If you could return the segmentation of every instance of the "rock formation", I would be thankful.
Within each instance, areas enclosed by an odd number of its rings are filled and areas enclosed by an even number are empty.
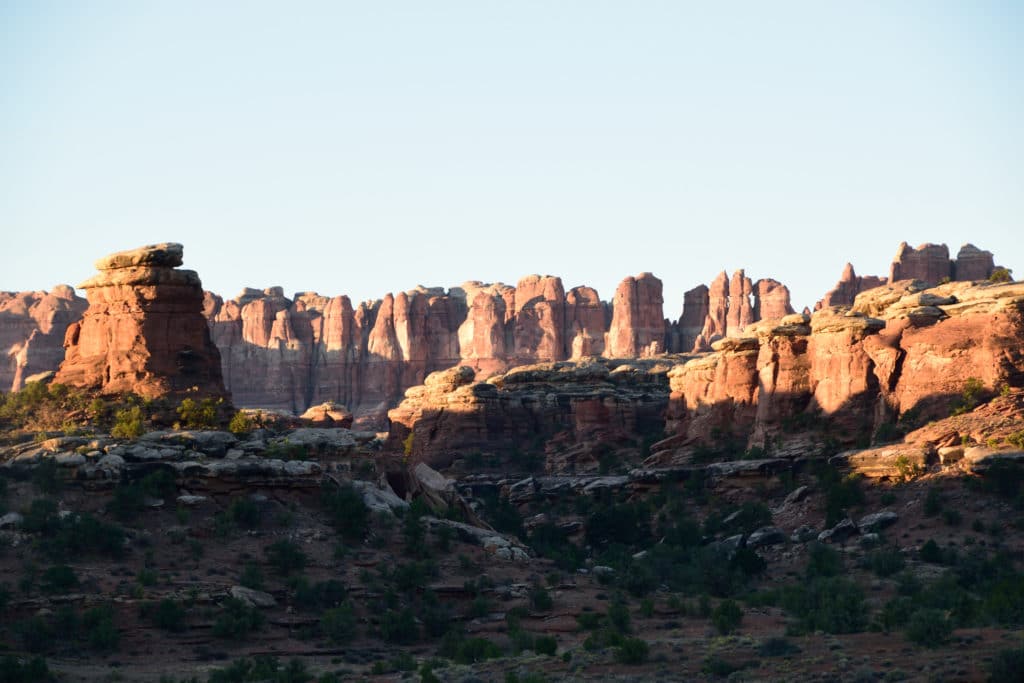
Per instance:
[[[651,273],[642,273],[635,278],[629,276],[621,282],[616,291],[613,303],[613,312],[605,346],[606,356],[613,358],[649,357],[665,352],[666,328],[663,311],[662,282]]]
[[[912,279],[919,280],[932,286],[949,280],[960,281],[984,280],[990,276],[995,268],[992,253],[981,250],[969,243],[962,246],[955,261],[950,259],[948,247],[944,244],[938,245],[927,243],[919,246],[915,249],[902,242],[899,247],[895,258],[891,265],[889,282]]]
[[[146,398],[195,392],[207,395],[225,395],[219,352],[212,342],[203,311],[203,292],[198,275],[193,271],[176,269],[181,264],[183,248],[180,244],[166,243],[113,254],[95,262],[100,274],[78,286],[87,292],[89,306],[81,320],[68,326],[64,342],[66,354],[54,381],[105,393],[133,392]]]
[[[867,276],[861,277],[857,276],[851,263],[847,263],[844,269],[839,281],[834,288],[826,293],[822,300],[818,301],[815,306],[815,310],[835,306],[851,306],[857,295],[864,291],[886,284],[887,279],[874,276]]]
[[[725,271],[721,272],[708,287],[700,286],[687,292],[684,297],[684,307],[679,327],[679,346],[673,350],[687,352],[692,351],[701,352],[710,350],[714,342],[724,337],[741,337],[748,326],[761,320],[778,319],[793,312],[788,288],[774,279],[765,279],[752,283],[742,269],[734,272],[731,281]]]
[[[16,391],[22,388],[26,378],[42,372],[57,370],[64,357],[64,336],[68,326],[80,319],[87,307],[86,299],[77,296],[69,285],[58,285],[50,291],[22,292],[0,292],[0,351],[6,355],[6,362],[0,363],[0,390]]]
[[[823,308],[809,318],[796,314],[750,327],[742,338],[725,338],[716,343],[712,354],[675,366],[669,373],[671,392],[666,431],[675,435],[663,444],[660,460],[670,461],[684,444],[727,444],[731,438],[742,441],[736,447],[780,448],[794,433],[817,429],[816,445],[800,444],[796,452],[811,452],[828,438],[851,442],[900,417],[924,420],[948,415],[972,380],[980,381],[985,391],[1024,386],[1024,285],[1014,283],[999,285],[955,282],[928,289],[918,281],[901,281],[858,294],[852,308]]]
[[[516,458],[532,458],[554,470],[596,469],[600,456],[624,449],[636,455],[645,436],[660,434],[668,395],[666,373],[671,365],[663,361],[628,361],[602,360],[576,362],[564,361],[518,367],[484,381],[474,381],[474,371],[464,366],[430,374],[423,385],[407,389],[404,400],[388,414],[392,423],[387,446],[438,467],[448,466],[456,455],[476,452]]]

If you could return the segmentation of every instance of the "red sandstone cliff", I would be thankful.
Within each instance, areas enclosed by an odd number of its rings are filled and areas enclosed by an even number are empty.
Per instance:
[[[66,353],[55,378],[57,382],[105,393],[133,392],[145,397],[194,392],[222,396],[226,393],[222,382],[220,355],[212,340],[203,312],[203,292],[198,275],[193,271],[176,269],[183,262],[181,244],[166,243],[113,254],[95,262],[100,273],[79,286],[87,292],[89,306],[81,320],[67,327],[64,344]]]
[[[39,373],[56,370],[64,357],[64,336],[68,326],[80,319],[88,306],[86,299],[77,296],[70,286],[58,285],[49,292],[0,292],[0,349],[6,356],[6,362],[0,363],[0,390],[20,390],[27,378]]]

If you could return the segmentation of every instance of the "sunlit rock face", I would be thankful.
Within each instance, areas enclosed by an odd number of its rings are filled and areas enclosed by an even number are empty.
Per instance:
[[[67,285],[59,285],[48,291],[0,292],[0,354],[0,390],[16,391],[22,388],[26,379],[40,373],[56,370],[64,358],[64,337],[67,327],[82,317],[88,305],[86,300],[76,295],[74,289]]]
[[[194,271],[177,269],[182,263],[183,248],[180,244],[165,243],[117,253],[99,260],[95,264],[100,273],[78,286],[86,291],[89,305],[81,321],[68,325],[64,339],[66,354],[54,381],[104,393],[134,392],[146,398],[186,392],[220,396],[226,394],[221,374],[220,355],[212,341],[203,311],[203,292],[199,277]]]
[[[750,325],[742,338],[727,337],[715,342],[713,353],[676,365],[668,374],[671,392],[667,414],[667,432],[675,437],[660,456],[661,461],[671,461],[679,444],[722,444],[733,438],[743,442],[739,445],[766,447],[783,443],[793,432],[813,428],[832,439],[851,442],[904,415],[920,420],[947,416],[970,382],[978,382],[985,391],[1024,386],[1024,284],[953,282],[930,288],[922,282],[905,280],[867,290],[857,295],[852,306],[824,307],[810,316],[798,314]]]

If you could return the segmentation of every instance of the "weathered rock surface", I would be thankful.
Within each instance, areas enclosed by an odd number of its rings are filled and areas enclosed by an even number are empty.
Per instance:
[[[684,297],[684,308],[677,329],[677,342],[671,350],[678,351],[709,351],[715,342],[724,337],[744,337],[747,326],[763,320],[777,320],[794,313],[790,301],[789,289],[774,279],[763,279],[752,283],[742,269],[734,272],[731,280],[723,270],[708,287],[701,286],[687,292]]]
[[[80,322],[71,323],[65,335],[66,355],[55,378],[57,382],[105,393],[133,392],[146,398],[190,392],[219,396],[226,394],[221,375],[220,353],[211,340],[209,329],[203,316],[203,293],[198,276],[192,271],[175,270],[172,266],[181,263],[182,246],[175,244],[160,244],[111,255],[97,262],[101,273],[80,286],[87,291],[89,306]]]
[[[606,355],[612,358],[643,358],[665,353],[666,326],[663,311],[662,281],[650,273],[642,273],[635,278],[629,276],[621,282],[615,293],[612,318],[605,347]]]
[[[844,269],[839,281],[834,288],[826,293],[822,300],[816,303],[815,310],[837,306],[852,306],[857,295],[864,291],[886,284],[887,279],[883,277],[871,276],[857,276],[851,263],[847,263]]]
[[[396,450],[407,449],[409,455],[435,466],[447,466],[457,454],[480,452],[506,456],[546,458],[548,465],[562,472],[575,465],[585,469],[595,467],[599,453],[621,447],[636,450],[643,435],[660,431],[668,396],[667,363],[655,361],[632,361],[599,360],[575,362],[566,361],[518,367],[479,383],[465,367],[431,374],[424,385],[407,389],[405,399],[388,414],[392,422],[387,445]]]
[[[776,324],[764,322],[749,326],[744,337],[726,337],[713,344],[713,353],[676,365],[668,374],[672,394],[666,416],[666,431],[675,437],[656,445],[652,465],[683,462],[695,446],[741,449],[754,446],[782,449],[801,432],[817,430],[847,443],[909,413],[920,419],[947,417],[971,379],[980,381],[984,391],[1024,386],[1024,284],[1002,284],[953,282],[929,289],[920,281],[902,281],[861,292],[852,306],[823,308],[809,318],[788,315]],[[874,476],[892,476],[898,460],[906,466],[923,465],[921,450],[885,448],[893,453],[857,454],[858,468],[876,469]]]
[[[972,244],[966,244],[961,247],[955,260],[949,259],[949,248],[944,244],[938,245],[927,243],[919,246],[915,249],[902,242],[890,269],[889,283],[901,280],[919,280],[931,285],[937,285],[949,280],[962,281],[985,280],[991,275],[995,267],[992,253],[980,250]]]
[[[64,336],[68,326],[80,319],[88,305],[86,300],[77,296],[70,286],[60,285],[47,292],[0,292],[0,351],[6,356],[0,363],[0,390],[15,391],[22,388],[27,378],[42,372],[56,370],[64,358]]]

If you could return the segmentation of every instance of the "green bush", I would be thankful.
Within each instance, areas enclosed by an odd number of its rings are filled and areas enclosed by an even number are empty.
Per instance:
[[[365,537],[369,523],[369,511],[364,502],[361,494],[349,485],[338,487],[326,482],[321,493],[321,503],[327,515],[328,521],[343,537],[352,540],[361,540]]]
[[[825,577],[832,577],[840,575],[844,569],[842,556],[837,550],[825,544],[816,541],[809,544],[808,561],[805,571],[806,578]]]
[[[347,592],[345,584],[338,579],[330,579],[312,584],[304,577],[297,577],[293,583],[294,594],[293,598],[295,606],[305,610],[320,610],[339,606],[346,600]]]
[[[113,610],[107,605],[86,610],[82,617],[82,625],[86,634],[87,642],[91,649],[101,652],[110,652],[116,650],[119,643],[119,633],[113,621]]]
[[[650,522],[647,509],[642,504],[626,504],[605,506],[595,511],[586,522],[585,539],[587,544],[596,548],[606,548],[610,545],[615,544],[631,547],[644,545],[650,537]]]
[[[988,278],[990,282],[997,283],[1005,283],[1012,282],[1012,270],[1004,267],[997,267],[992,272]]]
[[[31,653],[39,653],[45,651],[53,645],[56,634],[53,627],[48,620],[37,615],[28,618],[15,625],[15,630],[19,636],[25,649]]]
[[[800,648],[784,637],[770,637],[761,643],[758,649],[758,655],[768,657],[788,657],[797,654],[801,652]]]
[[[631,637],[627,637],[622,640],[622,642],[615,651],[615,656],[617,661],[623,664],[630,665],[638,665],[646,662],[649,655],[649,646],[645,641],[639,638]]]
[[[743,612],[737,603],[728,599],[721,602],[712,612],[711,618],[713,624],[721,635],[727,635],[737,630],[743,618]]]
[[[191,398],[184,398],[176,410],[179,417],[181,425],[190,429],[214,429],[217,425],[217,407],[223,403],[223,399],[215,399],[207,397],[198,402]]]
[[[547,611],[551,609],[553,605],[553,601],[548,591],[540,583],[535,583],[530,590],[529,595],[530,606],[537,611]]]
[[[419,638],[419,628],[416,622],[415,616],[411,609],[406,608],[399,611],[393,610],[388,610],[382,615],[380,623],[380,631],[381,637],[385,642],[403,645],[411,644]]]
[[[1021,673],[1024,669],[1024,648],[1000,650],[993,658],[989,670],[989,682],[994,683],[1002,683],[1020,680]]]
[[[840,577],[813,579],[806,583],[785,587],[782,592],[782,603],[787,612],[797,617],[796,630],[806,632],[819,630],[831,633],[854,633],[862,631],[867,626],[867,609],[861,589],[851,581]]]
[[[489,659],[500,658],[503,654],[500,648],[493,642],[484,638],[476,637],[463,640],[458,646],[453,658],[456,663],[466,665],[478,663]]]
[[[266,656],[257,656],[252,659],[238,659],[225,669],[215,669],[210,672],[207,683],[307,683],[312,680],[312,676],[301,661],[293,658],[283,668],[276,657]],[[321,678],[323,682],[331,679]]]
[[[0,683],[40,683],[53,680],[54,678],[45,661],[38,656],[22,662],[10,655],[0,656]]]
[[[41,588],[44,592],[51,593],[65,592],[79,585],[79,581],[73,569],[66,565],[56,565],[50,567],[44,571],[41,577]]]
[[[120,439],[136,439],[145,433],[144,418],[141,407],[137,405],[134,405],[117,411],[115,415],[115,420],[110,432],[112,437]]]
[[[155,625],[162,630],[172,632],[182,632],[185,628],[185,610],[180,603],[171,598],[164,598],[149,610],[149,616]]]
[[[348,603],[343,603],[337,607],[325,611],[320,620],[320,631],[331,643],[340,644],[349,642],[357,634],[357,620],[352,606]]]
[[[891,576],[897,573],[903,569],[905,565],[904,559],[898,548],[888,546],[877,550],[869,554],[866,558],[866,564],[876,575],[882,578]]]
[[[261,627],[263,623],[263,617],[257,608],[251,607],[244,602],[234,597],[228,597],[222,605],[223,610],[214,622],[212,632],[215,637],[229,639],[240,639]]]
[[[235,434],[245,434],[251,432],[255,426],[254,421],[245,413],[241,411],[237,411],[230,421],[228,427],[229,431]]]
[[[915,611],[910,617],[905,630],[907,638],[917,644],[931,648],[938,647],[947,642],[953,630],[953,626],[944,612],[938,609],[925,608]]]
[[[304,568],[307,562],[307,556],[296,542],[286,539],[280,539],[269,546],[264,550],[268,563],[281,575],[286,575]]]
[[[960,415],[971,411],[978,406],[981,402],[985,392],[985,387],[983,381],[975,377],[969,377],[965,382],[963,390],[959,399],[953,405],[952,415]]]
[[[557,640],[552,636],[537,636],[534,640],[532,649],[538,654],[541,654],[549,656],[554,656],[557,651]]]

